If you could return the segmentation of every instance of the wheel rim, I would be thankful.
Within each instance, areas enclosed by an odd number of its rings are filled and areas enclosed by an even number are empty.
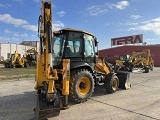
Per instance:
[[[88,94],[89,91],[91,87],[91,83],[89,79],[90,78],[84,77],[82,77],[79,82],[78,85],[78,90],[79,94],[84,95]]]
[[[116,77],[113,81],[112,89],[115,91],[115,89],[116,91],[118,87],[118,83]]]

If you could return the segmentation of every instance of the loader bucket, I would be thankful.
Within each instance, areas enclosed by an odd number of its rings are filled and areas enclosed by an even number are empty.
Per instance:
[[[55,99],[54,102],[49,102],[49,103],[44,100],[42,95],[41,94],[37,94],[37,102],[36,106],[35,111],[36,120],[47,120],[47,118],[58,116],[60,113],[60,100],[58,96],[57,97],[56,101]]]
[[[116,74],[119,80],[119,88],[123,89],[127,89],[131,88],[130,77],[130,73],[126,72],[128,73],[118,73]]]

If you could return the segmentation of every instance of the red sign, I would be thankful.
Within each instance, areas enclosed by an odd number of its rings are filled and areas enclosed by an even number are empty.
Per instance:
[[[126,36],[127,37],[112,38],[111,41],[111,46],[118,45],[132,44],[138,43],[142,43],[143,41],[143,34],[139,34],[141,35]]]

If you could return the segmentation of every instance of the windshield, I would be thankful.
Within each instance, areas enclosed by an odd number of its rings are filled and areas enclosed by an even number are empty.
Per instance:
[[[68,58],[69,56],[69,58],[74,57],[78,58],[76,57],[82,57],[82,54],[81,54],[83,51],[82,43],[83,39],[81,38],[82,34],[83,33],[69,32],[67,44],[65,53],[65,57]]]

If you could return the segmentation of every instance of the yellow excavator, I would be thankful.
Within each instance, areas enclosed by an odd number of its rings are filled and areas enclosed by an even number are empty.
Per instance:
[[[30,48],[32,49],[28,49],[26,52],[26,58],[29,65],[30,66],[35,66],[36,65],[37,53],[38,53],[36,49],[37,48]]]
[[[7,60],[4,62],[5,68],[10,68],[23,67],[21,68],[25,67],[28,67],[28,64],[26,59],[23,55],[23,57],[21,57],[21,53],[20,55],[17,50],[16,50],[14,54],[11,54],[11,57]]]
[[[68,100],[72,100],[76,103],[84,102],[90,98],[94,91],[94,87],[101,85],[105,86],[107,93],[112,93],[116,92],[120,88],[129,89],[131,85],[130,84],[130,78],[129,80],[130,73],[115,73],[108,63],[102,58],[98,58],[98,42],[96,37],[92,34],[88,32],[81,30],[67,28],[52,32],[52,14],[51,7],[52,3],[42,0],[41,14],[39,18],[38,28],[40,40],[40,50],[37,56],[36,77],[35,88],[37,91],[37,100],[35,110],[36,119],[44,119],[56,116],[60,114],[60,109],[68,109]]]
[[[150,71],[148,70],[153,70],[154,64],[154,62],[152,58],[150,53],[150,49],[144,49],[146,50],[134,51],[133,50],[132,55],[124,55],[120,56],[120,60],[116,60],[116,65],[115,67],[116,71],[125,71],[132,72],[133,68],[141,68],[145,70],[144,73],[148,73]]]

